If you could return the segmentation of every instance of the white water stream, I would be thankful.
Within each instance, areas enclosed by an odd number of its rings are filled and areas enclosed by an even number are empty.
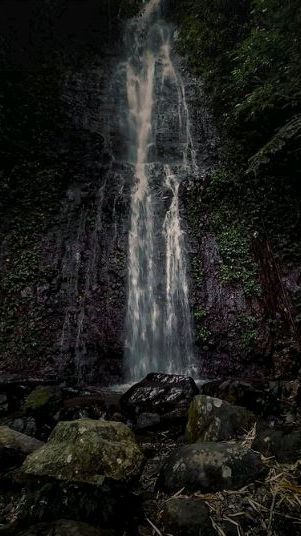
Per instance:
[[[189,303],[189,293],[185,249],[185,243],[180,214],[179,191],[182,178],[198,171],[183,80],[172,60],[172,29],[160,17],[160,0],[151,0],[128,29],[131,51],[126,64],[126,79],[130,139],[129,153],[135,169],[135,177],[131,197],[131,211],[128,250],[128,299],[126,324],[127,332],[127,378],[132,381],[140,379],[149,372],[193,373],[193,359],[192,327]],[[180,145],[180,159],[169,161],[169,157],[157,158],[156,132],[165,127],[164,107],[169,106],[170,102],[166,97],[170,91],[175,95],[177,115],[177,129],[168,136]],[[167,206],[161,199],[168,199]]]

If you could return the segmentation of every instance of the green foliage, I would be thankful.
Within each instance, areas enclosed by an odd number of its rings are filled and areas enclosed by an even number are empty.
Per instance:
[[[193,258],[191,264],[191,269],[195,283],[198,287],[201,287],[203,282],[203,273],[201,263],[199,258],[197,257]]]
[[[262,238],[270,240],[277,254],[287,263],[295,264],[300,262],[301,243],[300,212],[301,183],[300,179],[301,163],[300,159],[301,65],[301,5],[299,0],[284,2],[280,0],[214,0],[209,3],[203,0],[178,0],[176,7],[176,17],[180,29],[179,44],[180,51],[186,55],[193,71],[202,78],[206,92],[210,96],[216,120],[224,139],[223,169],[218,171],[210,180],[203,197],[210,215],[217,204],[214,217],[224,224],[242,222],[250,236],[255,232]],[[232,279],[233,274],[227,251],[227,263],[224,279]],[[223,242],[226,236],[220,236]]]
[[[249,165],[248,172],[252,171],[256,173],[261,166],[269,164],[274,155],[285,149],[288,144],[295,139],[298,143],[301,138],[301,115],[299,114],[291,119],[281,128],[277,132],[267,144],[258,151],[253,157],[249,159]]]
[[[25,411],[35,411],[43,409],[50,401],[53,396],[53,389],[48,386],[39,386],[32,391],[26,398],[24,406]]]
[[[221,278],[223,283],[227,284],[241,282],[243,285],[246,296],[259,295],[261,291],[256,270],[256,266],[250,252],[250,240],[245,230],[241,225],[237,224],[221,229],[217,234],[219,249],[223,262],[221,269]]]
[[[219,250],[222,260],[220,271],[221,279],[224,284],[242,283],[246,296],[260,295],[261,289],[258,281],[257,266],[252,251],[252,236],[254,232],[253,226],[257,215],[256,201],[252,206],[252,193],[249,195],[250,199],[246,207],[244,206],[241,214],[237,200],[241,197],[243,192],[247,199],[246,184],[241,184],[241,174],[234,168],[230,169],[222,166],[215,170],[211,177],[203,197],[203,205],[210,215],[211,225],[216,236]],[[252,221],[247,217],[252,211]]]
[[[200,307],[198,307],[194,312],[194,316],[197,321],[202,321],[205,317],[206,319],[207,314],[206,310]]]
[[[241,343],[244,350],[248,350],[254,347],[254,344],[256,340],[258,332],[258,322],[256,318],[252,316],[248,315],[242,315],[239,319],[240,328],[241,334]]]
[[[211,335],[211,334],[210,330],[206,327],[204,326],[200,326],[202,327],[197,328],[196,333],[196,338],[198,343],[203,345],[208,343],[210,339]]]
[[[203,0],[183,0],[178,6],[177,11],[180,28],[180,47],[187,55],[192,67],[196,73],[201,74],[213,99],[216,110],[232,129],[239,125],[249,140],[247,129],[249,122],[259,121],[261,137],[254,141],[254,146],[277,128],[282,128],[286,121],[300,104],[300,93],[301,70],[300,54],[301,48],[299,34],[301,19],[300,3],[296,0],[287,3],[280,0],[264,0],[240,1],[214,0],[209,4]]]
[[[194,316],[196,332],[196,339],[198,344],[201,345],[205,345],[209,343],[210,339],[212,336],[211,332],[205,324],[206,324],[207,311],[203,308],[203,307],[199,306],[195,308],[194,312]]]

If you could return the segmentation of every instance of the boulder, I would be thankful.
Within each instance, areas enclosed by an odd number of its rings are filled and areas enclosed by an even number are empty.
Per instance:
[[[204,383],[200,388],[200,393],[206,395],[216,397],[226,401],[234,405],[242,406],[259,415],[266,414],[274,414],[278,409],[278,392],[267,382],[259,381],[249,382],[241,380],[230,380],[232,379],[224,381],[216,380]]]
[[[212,535],[213,531],[209,513],[209,507],[199,498],[195,497],[181,498],[171,498],[166,502],[163,514],[163,521],[165,526],[171,531],[174,536],[199,536],[200,534],[203,536]]]
[[[127,426],[120,422],[100,421],[88,419],[82,419],[74,421],[59,422],[52,433],[47,444],[27,458],[22,467],[24,473],[28,475],[47,476],[62,480],[81,482],[87,482],[95,484],[102,483],[106,478],[121,481],[129,481],[138,476],[142,465],[143,456],[136,442],[133,434]]]
[[[137,535],[136,529],[142,517],[141,500],[136,494],[132,493],[129,482],[110,479],[91,483],[63,480],[45,475],[39,476],[19,472],[14,472],[14,482],[23,490],[20,502],[17,510],[14,514],[14,531],[8,534],[16,534],[16,529],[20,527],[27,527],[41,523],[49,524],[57,520],[67,519],[116,530],[113,534],[124,534]],[[54,533],[48,531],[47,536]]]
[[[62,392],[60,388],[56,386],[48,386],[42,385],[37,387],[26,397],[24,407],[26,413],[32,415],[40,417],[44,417],[53,416],[58,410],[62,402]]]
[[[37,435],[37,426],[35,418],[31,416],[19,416],[7,422],[8,426],[14,430],[32,437],[36,437]]]
[[[176,492],[183,488],[188,492],[199,490],[202,492],[213,492],[228,489],[238,489],[257,478],[264,470],[264,466],[259,453],[235,443],[228,442],[218,443],[210,443],[196,443],[191,445],[187,445],[174,451],[162,467],[158,483],[159,487],[168,492]]]
[[[43,385],[49,385],[57,382],[56,379],[47,377],[43,378],[36,378],[15,374],[0,374],[0,397],[3,401],[8,400],[3,404],[7,405],[7,409],[9,413],[17,411],[23,407],[25,398],[32,392],[35,387]]]
[[[13,430],[7,426],[0,426],[0,471],[4,471],[9,469],[22,463],[26,456],[32,453],[43,446],[43,442]]]
[[[199,391],[193,379],[185,376],[156,373],[152,373],[147,375],[145,379],[131,387],[120,399],[120,404],[122,412],[129,418],[135,420],[140,414],[145,413],[157,414],[164,417],[163,422],[170,419],[186,418],[190,402]]]
[[[6,394],[7,393],[0,393],[0,418],[8,413],[8,398]]]
[[[40,523],[29,528],[21,532],[18,532],[18,536],[88,536],[112,536],[116,534],[109,530],[97,528],[92,526],[85,523],[69,520],[59,520],[53,523]]]
[[[126,531],[130,534],[136,534],[134,527],[138,526],[137,515],[140,515],[140,500],[131,491],[130,486],[140,474],[143,456],[130,429],[123,423],[85,419],[59,422],[45,445],[33,454],[29,455],[14,478],[26,491],[25,498],[19,511],[19,523],[27,526],[58,519],[71,519],[104,527],[116,527],[121,535]]]
[[[254,449],[259,451],[267,457],[274,456],[279,463],[293,463],[300,459],[301,459],[301,431],[288,426],[283,428],[271,429],[260,427],[258,428],[255,439],[252,446]]]
[[[138,430],[142,430],[151,428],[155,428],[160,425],[161,420],[159,415],[155,413],[141,413],[137,418],[136,429]]]
[[[222,441],[232,439],[241,436],[251,428],[255,421],[255,415],[249,411],[242,407],[232,405],[227,402],[217,398],[203,395],[198,395],[193,400],[190,405],[188,416],[188,420],[186,428],[186,437],[187,441],[193,443],[199,441]]]
[[[280,409],[279,413],[281,413],[287,423],[291,423],[295,422],[296,418],[298,419],[298,412],[300,417],[301,399],[301,382],[298,380],[294,380],[290,381],[286,381],[280,382],[279,392],[280,390]]]

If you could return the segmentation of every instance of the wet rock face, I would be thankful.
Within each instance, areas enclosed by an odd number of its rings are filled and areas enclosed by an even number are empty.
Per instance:
[[[160,475],[159,486],[169,492],[175,492],[183,488],[189,491],[199,490],[204,493],[214,491],[229,489],[237,489],[258,477],[263,470],[263,466],[260,455],[254,451],[243,447],[238,444],[226,443],[197,443],[175,450],[163,467]]]
[[[156,413],[142,413],[137,417],[136,428],[137,430],[141,430],[146,429],[155,428],[159,426],[161,421],[160,419],[160,415]]]
[[[54,477],[58,480],[63,480],[96,484],[102,484],[106,478],[124,482],[132,480],[139,475],[143,458],[142,454],[131,431],[123,423],[85,419],[74,421],[60,422],[53,431],[47,444],[34,454],[28,457],[21,468],[26,475]]]
[[[127,269],[127,238],[131,181],[133,176],[133,167],[125,161],[125,154],[118,141],[119,129],[116,100],[119,89],[119,81],[112,87],[117,66],[122,56],[117,40],[114,45],[104,48],[102,57],[90,58],[89,67],[78,71],[74,67],[67,72],[62,82],[58,105],[63,109],[65,123],[59,126],[64,136],[53,141],[55,145],[47,156],[47,162],[53,162],[57,157],[61,162],[60,173],[65,174],[63,183],[65,187],[51,209],[51,219],[42,231],[37,229],[34,241],[34,252],[27,261],[26,272],[30,274],[30,287],[20,282],[19,303],[22,313],[15,320],[15,331],[19,332],[29,340],[30,350],[23,347],[21,342],[11,337],[6,329],[4,335],[6,344],[0,347],[0,366],[2,370],[19,371],[22,354],[22,371],[59,371],[60,376],[89,382],[116,383],[121,379],[123,366],[122,357],[125,336],[124,331]],[[12,257],[11,246],[5,242],[1,250],[0,263],[7,257]],[[52,168],[45,171],[56,181],[55,172]],[[7,279],[14,268],[6,265]],[[30,332],[28,316],[35,333]],[[32,262],[38,262],[39,269],[35,270]],[[23,256],[27,258],[29,254],[25,252]]]
[[[188,420],[186,428],[186,438],[188,442],[194,443],[198,441],[223,441],[239,437],[245,434],[251,428],[255,421],[255,415],[242,407],[232,405],[220,399],[202,395],[194,397],[189,409]]]
[[[193,397],[198,393],[198,389],[193,379],[183,376],[154,373],[150,373],[145,379],[131,387],[128,392],[123,395],[120,401],[122,412],[131,419],[136,420],[139,415],[146,413],[159,414],[161,419],[186,418],[189,406]]]

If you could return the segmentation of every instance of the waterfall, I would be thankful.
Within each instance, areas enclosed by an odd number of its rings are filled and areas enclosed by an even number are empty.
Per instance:
[[[150,371],[177,373],[192,373],[193,361],[192,325],[189,306],[189,293],[184,238],[180,214],[179,192],[181,180],[197,172],[196,152],[194,148],[184,84],[180,74],[172,59],[172,28],[160,18],[160,0],[151,0],[144,8],[140,16],[129,24],[127,35],[130,52],[126,64],[126,77],[128,112],[128,133],[129,157],[134,167],[134,177],[131,196],[131,210],[128,246],[128,296],[126,326],[127,335],[126,346],[126,358],[128,380],[138,380]],[[176,105],[176,116],[171,112],[172,126],[167,115],[167,108]],[[173,155],[171,147],[174,143],[176,148]],[[164,138],[168,141],[165,147]]]

